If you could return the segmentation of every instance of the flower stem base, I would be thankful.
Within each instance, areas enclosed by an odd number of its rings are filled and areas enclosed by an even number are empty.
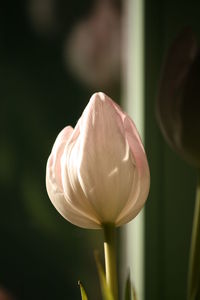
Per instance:
[[[106,280],[108,285],[115,300],[119,299],[118,298],[118,284],[117,275],[116,256],[116,229],[114,224],[105,224],[103,225],[104,235],[104,248],[105,260]]]

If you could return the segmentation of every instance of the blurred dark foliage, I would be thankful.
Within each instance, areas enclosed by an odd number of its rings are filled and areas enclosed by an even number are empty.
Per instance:
[[[89,293],[97,299],[97,279],[92,250],[100,243],[96,240],[100,238],[102,234],[77,228],[64,220],[53,207],[47,195],[45,185],[45,172],[46,162],[55,138],[61,129],[68,124],[74,125],[79,117],[93,91],[90,91],[69,74],[63,64],[61,52],[62,38],[67,35],[74,23],[89,12],[95,1],[54,1],[58,31],[55,35],[50,32],[46,36],[37,34],[31,21],[28,7],[29,1],[4,1],[1,6],[0,19],[0,104],[1,139],[0,148],[0,175],[1,189],[0,212],[0,285],[12,293],[16,299],[80,299],[80,293],[76,280],[81,279]]]

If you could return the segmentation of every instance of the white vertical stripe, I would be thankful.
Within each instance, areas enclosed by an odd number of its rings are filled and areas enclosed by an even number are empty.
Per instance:
[[[125,37],[124,44],[124,57],[125,61],[124,76],[123,80],[124,82],[123,109],[131,116],[135,123],[142,139],[144,142],[144,69],[143,71],[144,63],[144,0],[126,0],[124,24],[124,33]],[[144,300],[144,210],[130,223],[125,227],[124,234],[125,248],[126,266],[130,268],[132,280],[135,286],[137,295],[139,300]]]

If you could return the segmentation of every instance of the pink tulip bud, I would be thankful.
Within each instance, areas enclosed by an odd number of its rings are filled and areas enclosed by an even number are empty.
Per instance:
[[[81,227],[94,229],[101,228],[104,223],[112,223],[119,226],[130,221],[136,216],[143,206],[148,196],[150,181],[150,177],[148,164],[143,146],[136,128],[133,122],[128,115],[123,112],[120,107],[107,96],[100,92],[93,95],[74,129],[68,125],[61,131],[56,140],[47,163],[46,180],[47,192],[53,204],[63,217],[72,223]]]

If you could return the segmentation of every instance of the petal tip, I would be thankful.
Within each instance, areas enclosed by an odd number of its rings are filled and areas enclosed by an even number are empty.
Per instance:
[[[105,93],[101,92],[95,92],[91,97],[91,101],[105,101],[108,97]]]

